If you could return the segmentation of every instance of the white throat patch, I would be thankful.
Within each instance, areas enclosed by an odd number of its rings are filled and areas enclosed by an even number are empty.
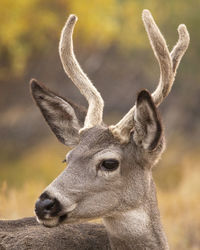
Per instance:
[[[150,221],[149,217],[145,210],[143,208],[139,208],[137,209],[131,210],[120,215],[110,218],[112,217],[106,218],[104,219],[104,223],[109,233],[115,237],[120,237],[126,238],[130,236],[131,235],[139,236],[147,232],[148,230],[149,221]]]

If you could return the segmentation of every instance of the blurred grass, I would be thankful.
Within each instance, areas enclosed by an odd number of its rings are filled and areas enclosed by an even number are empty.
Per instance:
[[[200,160],[200,148],[187,150],[183,148],[183,143],[177,142],[168,147],[158,167],[155,168],[154,173],[155,178],[158,189],[158,198],[162,219],[171,248],[175,250],[195,250],[199,249],[200,243],[199,233],[200,231],[200,204],[199,200],[200,194],[200,184],[199,180],[200,172],[199,164]],[[67,149],[61,145],[57,144],[53,145],[51,140],[47,140],[36,147],[28,150],[25,155],[7,170],[7,177],[4,173],[4,181],[1,174],[0,191],[0,219],[14,219],[33,215],[34,204],[38,196],[46,186],[50,182],[66,167],[60,162],[64,159]]]
[[[200,171],[199,165],[200,159],[200,149],[196,149],[183,154],[182,157],[179,157],[177,148],[171,148],[169,154],[167,153],[164,158],[164,164],[166,164],[169,155],[170,159],[173,150],[173,154],[176,158],[179,164],[173,166],[179,169],[180,174],[173,174],[179,171],[177,169],[175,171],[169,172],[165,182],[164,178],[162,179],[163,185],[159,185],[158,192],[158,200],[161,214],[163,222],[171,248],[171,249],[194,250],[200,250],[200,204],[199,200],[200,194],[200,181],[199,183]],[[160,187],[165,184],[167,187],[167,182],[169,182],[170,176],[174,183],[172,187],[164,189]],[[162,171],[166,173],[165,169]]]
[[[6,180],[10,187],[21,188],[26,181],[31,181],[37,183],[44,182],[45,186],[50,182],[63,170],[65,166],[62,162],[69,148],[63,146],[58,143],[54,143],[54,139],[47,139],[32,148],[31,147],[26,150],[16,157],[13,157],[11,152],[9,160],[8,158],[1,157],[0,165],[1,173],[0,178],[0,182],[4,182]]]

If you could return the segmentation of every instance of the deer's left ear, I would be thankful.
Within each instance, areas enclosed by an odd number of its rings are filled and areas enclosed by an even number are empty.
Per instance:
[[[159,143],[163,133],[162,124],[156,107],[149,92],[146,90],[142,90],[138,95],[136,105],[136,110],[134,118],[135,122],[134,133],[134,140],[136,144],[142,146],[144,149],[152,151],[153,150],[157,147]]]

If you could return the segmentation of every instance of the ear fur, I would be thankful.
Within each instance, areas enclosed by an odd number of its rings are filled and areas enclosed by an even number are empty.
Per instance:
[[[138,95],[136,104],[136,108],[135,117],[134,116],[135,123],[134,140],[137,145],[141,145],[144,149],[151,151],[155,150],[159,144],[160,141],[162,137],[163,131],[162,124],[156,107],[153,101],[150,93],[146,90],[142,90]]]
[[[30,81],[31,92],[33,97],[36,103],[44,117],[51,129],[58,139],[60,141],[64,144],[68,146],[74,146],[78,144],[79,140],[79,130],[83,127],[84,121],[86,114],[85,108],[77,105],[68,100],[66,100],[53,92],[47,89],[44,85],[40,84],[34,79]]]

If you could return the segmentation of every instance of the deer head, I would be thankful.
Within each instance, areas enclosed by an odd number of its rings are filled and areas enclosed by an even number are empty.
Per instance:
[[[88,110],[73,103],[54,93],[35,80],[31,81],[32,95],[51,129],[59,140],[66,145],[75,147],[66,155],[67,167],[43,192],[36,203],[35,211],[39,222],[47,226],[55,226],[64,221],[68,223],[109,216],[143,206],[148,199],[153,182],[150,170],[160,157],[165,145],[162,123],[159,117],[157,108],[169,93],[172,87],[178,65],[189,44],[189,35],[186,28],[183,24],[178,27],[179,38],[178,42],[170,53],[162,35],[148,10],[144,10],[142,16],[143,20],[151,45],[160,67],[160,79],[156,89],[151,95],[146,89],[138,93],[136,103],[126,115],[116,125],[106,126],[102,120],[104,103],[102,97],[80,67],[74,55],[72,37],[75,24],[78,18],[74,15],[70,15],[62,31],[59,47],[59,53],[64,70],[88,101]]]

